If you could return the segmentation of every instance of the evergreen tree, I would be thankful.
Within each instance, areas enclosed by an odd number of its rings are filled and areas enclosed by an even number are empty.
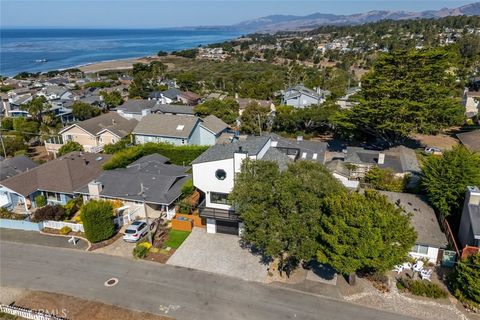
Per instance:
[[[458,262],[452,275],[452,285],[454,293],[463,303],[466,299],[470,301],[479,308],[480,306],[480,253],[478,253],[459,261]]]
[[[357,193],[333,195],[325,199],[319,224],[319,248],[317,254],[318,261],[330,265],[343,274],[348,274],[358,271],[365,271],[369,272],[378,271],[383,272],[391,269],[395,265],[404,261],[416,240],[416,232],[410,224],[410,217],[404,214],[403,211],[388,201],[386,197],[374,191],[366,191],[364,196]]]
[[[382,138],[386,141],[393,143],[401,142],[410,135],[416,133],[434,134],[451,126],[461,124],[464,119],[464,109],[460,104],[460,100],[454,98],[455,75],[452,69],[452,60],[457,59],[454,55],[445,49],[432,49],[426,50],[397,51],[380,56],[373,67],[373,69],[362,78],[362,88],[360,104],[339,114],[336,122],[340,126],[349,129],[355,129],[368,135]]]
[[[462,146],[456,146],[453,150],[445,151],[441,157],[435,156],[428,157],[424,162],[422,170],[423,174],[421,185],[425,191],[431,203],[439,213],[445,217],[454,214],[460,214],[463,204],[467,186],[480,186],[480,154],[472,152]]]

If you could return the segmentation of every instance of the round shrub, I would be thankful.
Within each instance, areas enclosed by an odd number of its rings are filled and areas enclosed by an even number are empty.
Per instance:
[[[66,226],[65,226],[61,228],[59,232],[61,233],[59,234],[65,235],[69,234],[72,230],[70,227]]]
[[[91,200],[82,207],[81,212],[81,219],[83,223],[86,238],[91,242],[96,243],[110,238],[114,235],[115,231],[113,207],[111,203],[107,201],[97,200]]]
[[[46,205],[47,203],[46,199],[43,195],[39,195],[37,196],[36,196],[34,200],[35,200],[35,203],[37,207],[42,207]]]
[[[144,258],[148,253],[150,249],[153,246],[149,243],[147,242],[144,242],[137,244],[135,248],[133,249],[133,253],[132,251],[134,257],[140,259]]]
[[[56,221],[60,221],[64,219],[65,213],[63,206],[57,204],[55,205],[47,205],[37,209],[33,215],[33,216],[32,220],[36,222],[51,220]]]

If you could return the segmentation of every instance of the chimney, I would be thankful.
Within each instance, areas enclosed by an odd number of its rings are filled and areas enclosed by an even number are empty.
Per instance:
[[[383,153],[379,153],[378,158],[378,164],[384,164],[385,160],[385,154]]]
[[[243,151],[243,150],[242,146],[239,146],[238,151],[237,150],[234,154],[234,172],[237,173],[241,171],[241,165],[243,161],[243,160],[247,158],[247,152]]]
[[[92,180],[88,185],[88,190],[89,194],[92,199],[99,199],[100,194],[103,188],[102,183],[98,181]]]
[[[467,200],[469,205],[476,205],[480,206],[480,190],[478,187],[472,186],[468,186],[467,189]]]

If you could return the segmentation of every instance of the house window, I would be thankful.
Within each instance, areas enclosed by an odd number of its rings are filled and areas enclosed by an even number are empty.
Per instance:
[[[228,194],[223,193],[211,192],[210,195],[210,201],[211,203],[220,204],[230,204],[230,202],[228,199]]]
[[[427,255],[428,251],[428,246],[418,245],[414,245],[413,249],[412,247],[412,252],[420,254]]]
[[[51,192],[46,192],[46,194],[47,200],[52,201],[61,201],[60,195],[59,193]]]
[[[115,139],[113,137],[111,140],[111,143],[115,143]]]
[[[71,135],[66,135],[66,141],[72,141],[73,140],[73,136]]]
[[[215,175],[218,180],[223,180],[225,179],[227,174],[226,174],[225,170],[221,169],[217,169],[219,170],[216,170]]]

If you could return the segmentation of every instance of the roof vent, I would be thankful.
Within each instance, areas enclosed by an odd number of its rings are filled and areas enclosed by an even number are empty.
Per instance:
[[[103,160],[103,157],[100,156],[98,157],[94,160],[99,161]]]
[[[182,131],[184,129],[184,125],[178,125],[176,128],[177,131]]]

